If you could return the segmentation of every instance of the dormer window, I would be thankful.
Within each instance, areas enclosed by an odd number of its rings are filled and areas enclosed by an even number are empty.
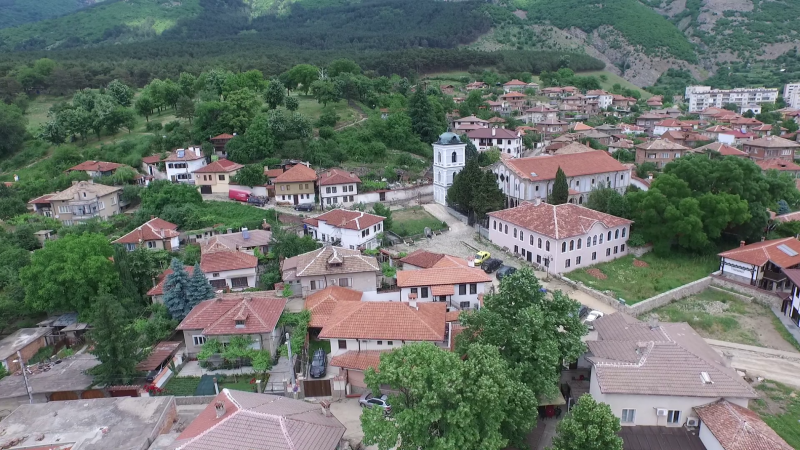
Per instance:
[[[235,327],[238,328],[244,328],[245,326],[245,320],[243,319],[239,319],[235,320]]]

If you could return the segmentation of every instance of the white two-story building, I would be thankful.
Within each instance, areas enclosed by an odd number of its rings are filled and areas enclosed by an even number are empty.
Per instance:
[[[628,254],[627,242],[632,221],[596,211],[574,204],[553,205],[536,201],[535,203],[525,202],[514,208],[489,213],[489,238],[492,243],[520,255],[528,261],[546,269],[551,273],[565,273],[575,269],[615,259]]]
[[[491,284],[491,279],[483,270],[473,267],[456,266],[452,267],[436,267],[428,269],[404,270],[397,272],[397,285],[400,289],[400,302],[416,301],[421,303],[428,302],[441,302],[447,304],[448,310],[475,310],[480,309],[487,283]]]
[[[601,185],[613,188],[623,195],[630,183],[630,168],[625,166],[604,151],[591,151],[591,152],[557,155],[549,155],[515,159],[502,159],[492,167],[500,188],[506,196],[508,208],[518,205],[523,201],[546,200],[551,192],[558,168],[563,170],[568,180],[570,191],[570,202],[581,204],[587,200],[590,192]]]
[[[379,247],[380,243],[376,236],[384,231],[383,223],[384,217],[362,212],[339,209],[335,209],[313,218],[304,219],[303,222],[306,228],[306,232],[320,242],[327,243],[351,249],[371,249]]]
[[[353,172],[349,172],[339,169],[330,169],[318,175],[317,183],[319,187],[319,193],[321,200],[321,204],[323,208],[338,205],[343,205],[348,206],[353,204],[358,194],[358,184],[362,182],[359,177]]]
[[[467,132],[467,136],[479,151],[485,151],[493,148],[497,148],[503,153],[509,155],[513,158],[518,158],[522,156],[523,146],[521,133],[503,128],[491,127],[493,128],[481,128],[473,130]]]
[[[194,178],[193,173],[206,165],[206,159],[203,155],[201,147],[190,147],[185,149],[178,149],[172,152],[164,161],[167,177],[170,181],[175,182],[194,184]]]

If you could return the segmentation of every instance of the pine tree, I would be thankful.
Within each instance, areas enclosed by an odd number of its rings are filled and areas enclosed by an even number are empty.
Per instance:
[[[412,129],[420,138],[423,142],[428,143],[435,142],[438,137],[436,116],[433,106],[427,96],[422,86],[418,86],[416,91],[409,100],[409,113],[412,123]]]
[[[91,369],[95,384],[102,385],[129,384],[137,374],[136,365],[138,360],[136,344],[137,340],[130,337],[133,330],[132,322],[128,312],[114,295],[102,292],[94,301],[95,308],[91,316],[92,328],[88,334],[94,345],[90,353],[98,358],[101,364]]]
[[[567,203],[569,196],[569,186],[564,172],[559,165],[556,175],[549,201],[550,204],[557,205]]]
[[[477,157],[466,161],[465,167],[454,177],[453,184],[448,188],[447,197],[447,203],[465,214],[470,212],[472,207],[472,201],[476,187],[481,181],[483,175],[478,164]]]
[[[465,155],[466,161],[468,161],[479,156],[479,153],[475,145],[464,135],[462,138],[462,142],[466,142]]]
[[[182,262],[174,257],[170,265],[173,272],[166,277],[164,284],[164,303],[167,307],[173,319],[182,320],[190,312],[191,308],[189,305],[190,277],[184,268]]]
[[[778,215],[782,215],[791,212],[791,210],[788,204],[785,200],[782,199],[777,202],[778,206],[778,212],[777,210]]]
[[[482,173],[482,176],[473,192],[471,204],[471,208],[474,212],[478,220],[482,220],[488,212],[496,211],[504,208],[505,197],[498,185],[494,173],[490,171]]]
[[[201,270],[199,264],[196,264],[192,275],[189,281],[188,298],[187,305],[188,311],[191,311],[195,306],[203,301],[211,299],[215,297],[215,291]]]

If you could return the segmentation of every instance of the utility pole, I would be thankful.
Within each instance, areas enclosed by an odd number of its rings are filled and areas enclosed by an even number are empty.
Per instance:
[[[24,361],[19,350],[17,351],[18,359],[19,363],[22,369],[23,376],[26,388],[27,393],[29,398],[29,403],[31,404],[33,403],[32,390],[29,385],[26,371],[27,369]]]

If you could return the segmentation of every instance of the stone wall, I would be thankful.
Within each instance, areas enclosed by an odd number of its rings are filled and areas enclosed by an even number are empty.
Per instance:
[[[719,275],[718,271],[711,275],[713,285],[745,295],[752,297],[755,302],[771,308],[776,307],[781,308],[781,298],[779,293],[762,290],[748,284],[738,282]]]
[[[627,307],[630,315],[637,316],[646,313],[675,301],[701,292],[705,290],[711,285],[712,277],[706,277],[657,295],[650,298]]]
[[[209,395],[205,396],[178,396],[174,397],[176,405],[180,406],[191,405],[200,405],[209,404],[217,396],[213,395]]]
[[[653,250],[653,246],[652,244],[648,244],[640,247],[630,247],[629,245],[629,254],[631,254],[638,258],[639,258],[645,254],[648,253]]]
[[[623,304],[617,300],[596,290],[590,288],[579,282],[574,281],[562,275],[556,274],[551,274],[552,277],[560,279],[571,287],[584,293],[614,308],[618,311],[630,314],[628,306]]]

